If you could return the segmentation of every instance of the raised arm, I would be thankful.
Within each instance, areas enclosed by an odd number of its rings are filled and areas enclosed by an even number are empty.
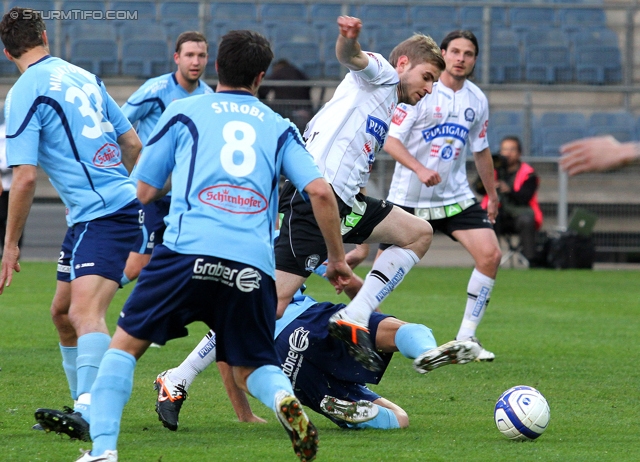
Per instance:
[[[337,21],[339,28],[339,34],[336,44],[336,56],[339,62],[351,70],[358,71],[366,68],[369,63],[368,57],[361,49],[358,39],[362,27],[362,23],[360,19],[348,16],[340,16]]]

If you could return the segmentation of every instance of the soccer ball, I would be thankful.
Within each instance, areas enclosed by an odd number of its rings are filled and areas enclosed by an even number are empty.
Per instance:
[[[550,408],[544,396],[533,387],[520,385],[509,389],[502,394],[495,405],[494,418],[497,427],[504,436],[515,441],[535,440],[546,430],[550,417]]]

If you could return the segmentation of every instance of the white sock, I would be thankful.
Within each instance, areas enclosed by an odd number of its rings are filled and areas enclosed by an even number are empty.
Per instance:
[[[168,378],[174,383],[185,383],[185,389],[187,390],[197,375],[204,370],[211,364],[216,361],[216,339],[214,331],[210,330],[202,339],[197,346],[179,366],[171,370],[168,374]]]
[[[412,267],[420,260],[414,252],[394,245],[384,250],[374,263],[371,271],[365,279],[362,287],[354,299],[345,309],[348,316],[355,321],[367,326],[371,314],[380,304],[400,283]]]
[[[470,278],[467,289],[468,296],[464,316],[458,333],[455,339],[462,340],[474,336],[477,328],[486,310],[495,281],[495,280],[482,274],[476,269],[474,269]]]

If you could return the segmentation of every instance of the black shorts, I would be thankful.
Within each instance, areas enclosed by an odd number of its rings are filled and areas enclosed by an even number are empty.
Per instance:
[[[482,228],[493,229],[493,225],[490,222],[486,211],[476,202],[475,204],[457,214],[452,216],[434,220],[428,220],[434,231],[439,231],[449,236],[452,240],[457,241],[453,236],[453,232],[459,230],[480,229]],[[411,214],[415,216],[415,208],[395,205]],[[391,246],[388,244],[380,244],[379,248],[383,250]]]
[[[282,188],[279,204],[279,210],[281,218],[280,234],[275,246],[276,269],[301,276],[306,278],[312,273],[314,269],[325,261],[327,257],[327,250],[323,237],[313,214],[311,204],[303,199],[302,195],[288,180]],[[370,236],[376,226],[384,220],[391,211],[393,205],[385,201],[369,197],[362,194],[357,194],[353,208],[346,205],[340,198],[336,197],[340,214],[343,243],[361,244]]]

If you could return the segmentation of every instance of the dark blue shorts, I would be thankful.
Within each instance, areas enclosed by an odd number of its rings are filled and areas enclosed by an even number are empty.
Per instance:
[[[165,196],[158,200],[142,206],[144,214],[144,223],[135,245],[133,247],[133,251],[137,253],[151,255],[155,246],[163,243],[163,236],[166,229],[166,225],[164,221],[165,216],[169,214],[171,196]]]
[[[285,328],[276,339],[276,346],[281,362],[281,367],[292,383],[296,395],[304,405],[324,415],[319,405],[326,394],[340,399],[353,401],[364,400],[373,401],[381,397],[367,388],[366,383],[378,384],[392,357],[392,354],[381,354],[385,364],[383,370],[378,372],[369,371],[351,357],[345,345],[328,334],[327,326],[330,316],[346,305],[340,304],[336,305],[327,302],[314,305],[308,309]],[[379,323],[389,316],[374,311],[369,320],[369,328],[372,341],[375,341]],[[326,416],[342,427],[344,422]]]
[[[164,345],[168,340],[189,335],[185,326],[195,321],[202,321],[216,332],[216,356],[218,361],[224,361],[233,366],[259,367],[265,365],[279,365],[273,340],[277,299],[274,280],[267,274],[249,265],[209,256],[183,255],[172,251],[163,245],[158,245],[155,250],[148,265],[143,268],[135,287],[125,304],[117,324],[133,337]]]
[[[120,283],[127,259],[133,245],[140,233],[141,225],[139,218],[141,214],[141,205],[137,199],[116,212],[88,222],[81,222],[69,227],[65,236],[58,261],[57,274],[57,281],[68,282],[79,277],[87,275],[97,275]]]

